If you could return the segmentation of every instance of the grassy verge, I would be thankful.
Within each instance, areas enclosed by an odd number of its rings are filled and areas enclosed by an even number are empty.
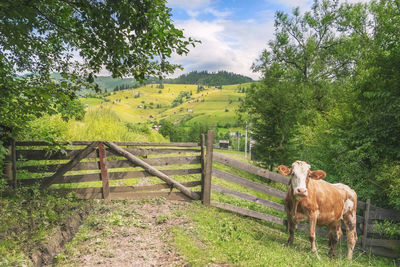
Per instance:
[[[194,228],[185,228],[177,225],[169,230],[173,236],[173,241],[178,250],[183,254],[186,261],[194,266],[204,266],[210,264],[225,264],[237,266],[390,266],[394,263],[389,259],[362,254],[360,250],[355,251],[353,262],[347,261],[345,244],[341,241],[336,258],[331,260],[327,257],[328,247],[325,239],[318,239],[317,244],[319,251],[318,256],[310,252],[309,243],[304,234],[297,232],[294,246],[286,246],[287,234],[280,229],[271,228],[269,223],[244,217],[214,208],[206,207],[196,202],[184,212],[194,221]]]
[[[72,194],[65,197],[61,197],[44,191],[40,191],[36,188],[32,187],[23,187],[12,193],[6,195],[4,190],[0,192],[0,266],[17,266],[30,265],[29,255],[33,252],[38,249],[39,245],[51,234],[53,229],[61,224],[74,215],[89,207],[91,202],[76,199]]]

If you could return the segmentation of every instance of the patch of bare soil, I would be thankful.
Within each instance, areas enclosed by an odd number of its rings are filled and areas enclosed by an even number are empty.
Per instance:
[[[95,226],[84,235],[84,242],[78,242],[73,249],[67,249],[64,255],[64,260],[59,262],[59,266],[71,265],[72,266],[181,266],[185,265],[182,256],[177,254],[172,245],[172,237],[168,230],[175,225],[186,225],[189,227],[191,223],[189,218],[185,216],[183,211],[188,203],[180,201],[168,201],[157,199],[159,200],[153,200],[122,202],[112,202],[103,206],[103,212],[99,212],[98,216],[103,216],[99,220],[91,218],[88,224]]]

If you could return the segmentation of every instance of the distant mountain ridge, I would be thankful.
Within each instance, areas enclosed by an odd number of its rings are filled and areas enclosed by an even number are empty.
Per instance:
[[[213,86],[230,85],[244,83],[252,82],[254,80],[249,77],[231,72],[223,71],[219,71],[215,73],[206,71],[193,71],[182,75],[177,78],[167,79],[162,82],[172,84],[193,84]]]
[[[98,76],[98,77],[94,79],[94,81],[99,87],[102,91],[107,92],[113,91],[116,87],[121,87],[123,86],[129,88],[136,87],[140,85],[140,83],[133,78],[113,78],[110,76]],[[56,80],[60,80],[61,79],[61,75],[57,73],[53,73],[52,72],[51,77]],[[81,93],[85,94],[86,93],[93,92],[92,90],[88,89],[82,89]]]
[[[216,86],[229,85],[252,82],[253,81],[250,77],[225,71],[219,71],[215,73],[206,71],[194,71],[182,75],[177,78],[173,78],[162,80],[162,81],[151,77],[142,84],[160,83],[173,84],[192,84],[197,85]],[[99,76],[93,80],[98,84],[100,89],[105,92],[117,91],[122,89],[135,88],[141,86],[140,83],[133,78],[113,78],[110,76]],[[57,73],[52,73],[52,78],[56,80],[61,80],[61,75]],[[85,95],[87,93],[94,93],[89,89],[82,89],[81,94]]]

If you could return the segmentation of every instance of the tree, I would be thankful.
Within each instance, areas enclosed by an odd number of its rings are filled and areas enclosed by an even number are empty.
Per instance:
[[[269,167],[276,163],[284,163],[290,160],[290,141],[296,133],[299,124],[312,124],[315,112],[324,113],[330,105],[331,83],[347,76],[352,66],[351,51],[345,37],[336,32],[336,20],[338,9],[337,2],[322,1],[314,3],[312,10],[301,15],[298,8],[294,9],[292,17],[282,12],[277,12],[275,22],[275,39],[269,42],[269,48],[263,51],[258,61],[253,66],[254,71],[261,71],[263,75],[261,83],[254,85],[248,90],[245,100],[241,105],[241,111],[249,113],[249,119],[253,126],[254,138],[257,142],[256,149],[259,148],[257,154]]]
[[[194,39],[184,37],[183,33],[172,24],[170,11],[163,0],[152,1],[148,0],[141,1],[127,0],[122,1],[62,0],[42,0],[36,1],[14,0],[5,0],[0,2],[0,91],[0,124],[16,131],[24,127],[27,121],[47,113],[64,112],[63,107],[76,97],[77,92],[83,87],[92,86],[94,78],[103,68],[111,72],[113,77],[131,76],[142,82],[147,76],[160,76],[171,73],[180,66],[171,63],[167,60],[173,52],[180,55],[188,52],[188,46],[196,44]],[[52,72],[61,73],[62,79],[58,83],[49,77]]]

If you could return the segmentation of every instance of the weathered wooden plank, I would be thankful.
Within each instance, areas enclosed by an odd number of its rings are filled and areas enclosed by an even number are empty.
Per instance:
[[[262,198],[256,197],[252,195],[236,191],[223,187],[215,185],[211,185],[211,189],[218,192],[236,197],[253,202],[259,204],[260,204],[279,210],[284,211],[285,209],[283,204],[281,204],[268,200]]]
[[[63,175],[77,164],[90,153],[92,153],[95,149],[99,142],[93,142],[93,143],[89,145],[84,149],[82,150],[77,154],[67,163],[63,165],[58,169],[57,170],[55,174],[48,179],[44,180],[42,184],[41,183],[41,188],[45,188],[52,184],[54,180],[63,178]]]
[[[166,183],[162,183],[160,184],[149,185],[143,186],[116,186],[110,187],[110,193],[136,192],[147,191],[153,191],[166,189],[170,189],[172,187]],[[69,188],[53,189],[53,191],[60,193],[64,193],[75,192],[79,194],[88,194],[90,195],[99,193],[100,195],[102,192],[102,188],[100,187],[89,187],[87,188]],[[200,181],[193,181],[189,182],[181,183],[188,187],[194,187],[200,185]]]
[[[150,198],[163,197],[169,200],[191,201],[191,199],[180,192],[119,192],[115,193],[110,193],[109,199],[112,200],[137,200],[145,198]],[[101,199],[102,197],[102,193],[96,193],[92,192],[92,193],[88,192],[84,193],[76,192],[77,197],[83,199]]]
[[[265,178],[288,185],[290,180],[289,178],[281,175],[277,173],[271,172],[265,169],[258,167],[230,158],[218,153],[214,153],[214,160],[216,161],[233,167],[239,169],[252,173]]]
[[[360,210],[364,210],[366,206],[366,203],[362,201],[358,200],[357,203],[357,208],[362,209]]]
[[[169,184],[171,184],[180,191],[187,196],[195,200],[199,200],[200,196],[196,193],[193,192],[189,189],[160,171],[150,165],[142,160],[136,157],[129,152],[125,150],[111,142],[105,142],[106,145],[117,153],[127,158],[127,159],[143,168],[148,172],[158,177],[163,180]]]
[[[374,206],[371,206],[371,208],[369,214],[369,219],[382,220],[387,220],[400,221],[400,211],[385,209]]]
[[[381,256],[392,258],[400,258],[400,254],[391,249],[383,247],[371,247],[367,249],[370,250],[372,254],[376,255]]]
[[[54,160],[69,159],[75,156],[81,150],[65,150],[65,152],[57,151],[35,150],[17,150],[17,158],[21,157],[30,160]],[[125,148],[125,150],[136,156],[150,155],[157,154],[171,154],[194,153],[199,153],[200,151],[199,149],[179,148]],[[94,152],[87,155],[87,158],[96,158],[99,156]],[[106,150],[111,155],[117,156],[119,154],[116,154],[112,151]]]
[[[226,210],[243,215],[250,217],[259,219],[279,224],[284,225],[284,219],[280,218],[267,214],[262,213],[247,209],[242,208],[232,205],[224,203],[212,202],[211,201],[211,206],[213,206],[221,209]]]
[[[149,142],[113,142],[118,145],[123,146],[152,146],[179,147],[198,147],[200,143],[190,142],[157,142],[153,143]],[[17,147],[18,146],[45,146],[52,145],[48,143],[41,141],[20,141],[16,142]],[[92,143],[92,141],[75,141],[68,143],[69,142],[64,142],[58,143],[61,145],[70,145],[68,144],[77,145],[88,145]]]
[[[183,156],[179,157],[173,157],[155,158],[141,159],[152,166],[163,166],[179,164],[197,164],[201,163],[200,156]],[[26,170],[33,173],[54,172],[61,164],[51,164],[47,165],[25,166],[18,167],[18,170]],[[135,167],[137,166],[127,160],[108,160],[107,165],[108,169],[119,168]],[[98,162],[80,162],[75,166],[71,169],[72,171],[87,170],[94,170],[98,169]]]
[[[364,213],[364,220],[363,231],[362,244],[362,248],[365,249],[366,247],[367,242],[368,226],[369,217],[370,209],[370,199],[368,199],[366,203],[366,207]]]
[[[115,193],[111,194],[110,198],[113,200],[122,200],[126,199],[133,200],[137,200],[145,198],[151,198],[162,197],[168,200],[188,201],[192,201],[192,199],[181,192],[139,192],[137,193]],[[196,194],[198,194],[197,191]]]
[[[106,153],[105,148],[103,143],[99,143],[98,147],[99,165],[101,171],[102,189],[103,198],[105,201],[109,201],[110,187],[109,189],[108,173],[106,163]]]
[[[46,146],[53,145],[53,144],[43,141],[20,141],[16,142],[17,147],[18,146]],[[88,145],[92,143],[94,141],[75,141],[71,142],[60,142],[56,144],[63,145]]]
[[[213,153],[213,149],[214,135],[213,131],[209,130],[207,133],[206,155],[206,160],[205,165],[204,176],[202,192],[202,203],[205,205],[210,205],[211,193],[211,185],[212,173]]]
[[[77,183],[82,182],[101,181],[101,173],[93,173],[91,174],[81,174],[65,176],[61,179],[54,180],[54,184]],[[109,172],[108,175],[109,180],[118,180],[132,178],[153,177],[155,176],[145,171],[129,171],[127,172]],[[192,169],[184,169],[162,170],[163,173],[167,175],[184,175],[201,173],[201,168],[194,168]],[[18,182],[23,185],[29,185],[37,183],[50,178],[48,177],[46,178],[23,179],[19,179]]]
[[[367,239],[366,244],[368,246],[385,247],[400,247],[400,240],[386,239]]]
[[[159,154],[173,154],[192,153],[199,153],[200,151],[199,149],[181,148],[124,148],[124,150],[125,150],[136,156],[148,155]]]
[[[213,168],[213,170],[212,174],[215,176],[228,181],[247,187],[258,191],[264,193],[277,197],[281,199],[285,199],[286,193],[277,189],[266,186],[241,177],[236,175],[235,175]]]

